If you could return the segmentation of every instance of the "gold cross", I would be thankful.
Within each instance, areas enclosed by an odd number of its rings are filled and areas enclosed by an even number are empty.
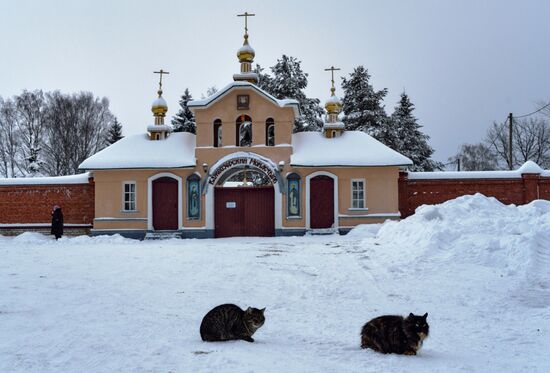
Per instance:
[[[332,66],[329,68],[323,70],[327,71],[331,71],[331,77],[332,89],[334,89],[334,71],[342,70],[340,68],[336,68],[333,66]]]
[[[255,16],[255,14],[251,14],[251,13],[246,12],[243,14],[239,14],[236,16],[241,17],[245,17],[245,33],[246,35],[248,30],[247,25],[247,18],[253,16]]]
[[[160,74],[159,86],[159,90],[162,90],[162,75],[165,74],[169,74],[169,72],[167,72],[162,69],[159,70],[161,71],[154,71],[154,73]]]

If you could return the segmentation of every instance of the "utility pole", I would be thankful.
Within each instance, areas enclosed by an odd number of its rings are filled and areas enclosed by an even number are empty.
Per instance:
[[[513,155],[512,146],[513,126],[513,114],[509,112],[509,118],[508,116],[509,124],[509,141],[508,145],[509,149],[508,148],[509,154],[509,167],[511,171],[513,168]]]

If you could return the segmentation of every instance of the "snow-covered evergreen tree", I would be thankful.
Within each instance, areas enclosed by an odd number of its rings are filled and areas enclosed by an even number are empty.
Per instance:
[[[116,117],[115,117],[111,125],[108,130],[107,134],[107,138],[106,140],[108,144],[112,144],[116,142],[124,137],[122,134],[122,126]]]
[[[269,74],[262,72],[266,69],[262,68],[259,64],[256,64],[256,68],[255,66],[254,71],[258,76],[259,82],[257,83],[258,87],[264,90],[269,93],[271,92],[272,80],[271,76]]]
[[[196,133],[196,124],[194,116],[188,107],[188,102],[192,100],[192,96],[188,89],[186,88],[179,102],[180,108],[178,112],[173,118],[171,122],[175,132],[185,132]]]
[[[413,115],[414,105],[410,100],[407,94],[403,92],[400,99],[391,116],[387,122],[388,126],[383,126],[380,135],[380,140],[388,146],[411,159],[414,164],[408,168],[412,171],[428,171],[441,170],[444,166],[439,162],[435,161],[430,158],[434,151],[428,143],[429,137],[420,130],[422,126],[418,123],[417,118]]]
[[[307,80],[308,74],[303,72],[301,66],[301,62],[294,57],[283,55],[271,69],[274,77],[261,73],[262,69],[257,65],[257,71],[260,75],[260,87],[278,99],[290,98],[298,100],[302,116],[295,121],[294,132],[311,131],[320,131],[323,124],[321,117],[324,111],[320,104],[320,100],[316,98],[307,98],[303,91],[307,86],[308,82]]]
[[[39,176],[41,170],[44,163],[39,157],[40,152],[41,148],[39,147],[31,147],[29,151],[29,155],[26,160],[27,162],[27,169],[30,175],[33,176]]]
[[[346,130],[357,130],[365,132],[381,141],[381,133],[384,132],[384,126],[388,125],[387,115],[384,109],[383,100],[388,92],[386,88],[376,92],[370,82],[370,75],[367,70],[362,66],[357,66],[348,78],[342,78],[342,87],[344,94],[342,99],[344,116],[343,121],[346,126]]]

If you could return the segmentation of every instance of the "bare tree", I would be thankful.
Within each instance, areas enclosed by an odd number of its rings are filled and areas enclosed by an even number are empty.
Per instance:
[[[50,175],[64,175],[77,173],[79,164],[90,156],[107,146],[106,133],[114,117],[109,110],[109,103],[106,98],[100,99],[87,92],[69,95],[55,91],[46,95],[48,105],[45,146],[44,151],[46,162],[45,168]]]
[[[5,177],[15,177],[21,175],[17,161],[20,149],[19,130],[17,123],[17,112],[15,102],[9,99],[5,101],[0,96],[0,173]]]
[[[515,168],[519,166],[528,160],[532,160],[544,168],[550,168],[550,122],[542,117],[531,117],[523,119],[515,119],[513,122],[513,141],[512,146],[513,162],[512,167],[510,167],[509,150],[509,137],[508,123],[502,124],[494,123],[487,133],[486,142],[487,146],[495,153],[501,167],[505,165],[509,168]]]
[[[461,170],[468,171],[481,171],[494,170],[498,169],[498,163],[495,155],[488,146],[482,143],[476,144],[463,144],[458,154],[448,160],[455,163],[460,159]]]

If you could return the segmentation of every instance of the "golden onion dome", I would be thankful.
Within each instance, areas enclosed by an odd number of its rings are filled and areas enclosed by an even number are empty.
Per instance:
[[[237,52],[237,56],[239,60],[240,63],[247,62],[252,63],[255,56],[255,52],[253,48],[249,45],[248,40],[248,36],[246,33],[244,36],[244,41],[243,45]]]
[[[342,104],[341,100],[337,97],[331,89],[332,93],[331,97],[326,101],[325,105],[325,109],[326,109],[328,114],[338,114],[341,112],[342,108]]]
[[[159,97],[155,100],[154,100],[152,104],[151,109],[154,115],[163,115],[167,113],[168,107],[166,102],[162,96],[162,91],[159,90],[158,93],[159,93]]]

